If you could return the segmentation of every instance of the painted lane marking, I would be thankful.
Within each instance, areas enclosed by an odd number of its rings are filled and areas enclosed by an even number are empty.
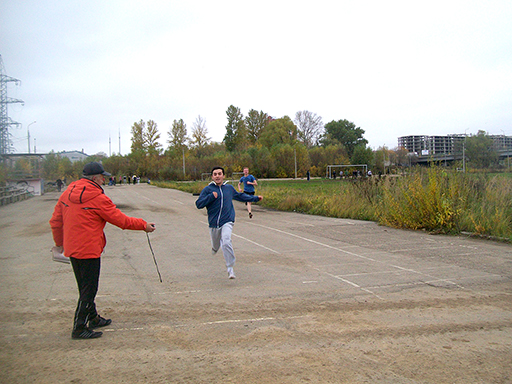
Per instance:
[[[336,250],[343,253],[360,258],[365,260],[372,261],[376,263],[385,264],[384,262],[368,257],[357,254],[353,252],[348,251],[323,243],[310,239],[288,232],[267,226],[259,224],[253,223],[249,223],[249,224],[257,226],[293,237],[298,238],[304,241],[319,245],[331,249]],[[439,279],[438,277],[425,273],[420,272],[409,268],[406,268],[391,264],[386,264],[392,267],[402,271],[406,271],[417,274],[434,279],[434,281],[443,281],[449,284],[452,284],[463,289],[463,287],[451,281],[444,279]],[[334,278],[344,282],[357,288],[369,293],[382,300],[384,299],[370,290],[350,281],[339,276],[335,275],[325,272],[318,270]]]
[[[291,233],[274,228],[260,224],[250,223],[249,224],[261,227],[266,229],[285,234],[289,236],[295,237],[300,239],[304,241],[319,245],[323,247],[329,248],[360,258],[371,261],[378,262],[377,260],[367,257],[348,251],[323,243],[310,239]]]
[[[280,254],[280,252],[276,251],[261,244],[257,243],[242,236],[232,233],[232,236],[236,236],[234,237],[240,238],[251,243],[255,245],[263,248],[272,252],[276,254]]]
[[[165,292],[153,293],[154,295],[158,295],[175,294],[186,294],[193,293],[210,292],[214,290],[212,289],[208,289],[204,290],[197,290],[183,291],[169,292]]]
[[[112,329],[102,329],[102,331],[107,332],[113,332],[122,331],[120,332],[127,331],[131,331],[144,330],[144,328],[140,327],[136,327],[138,328],[130,328]]]
[[[296,319],[310,317],[310,315],[298,315],[296,316],[291,316],[282,318],[270,317],[257,318],[247,319],[236,319],[222,320],[199,323],[199,325],[216,325],[227,324],[247,322],[255,322],[274,321],[278,321]],[[192,324],[183,324],[174,326],[177,328],[190,326]]]

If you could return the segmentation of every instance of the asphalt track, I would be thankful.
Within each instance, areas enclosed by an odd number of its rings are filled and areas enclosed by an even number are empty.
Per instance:
[[[186,363],[187,353],[171,364],[175,380],[166,381],[170,374],[162,364],[124,366],[116,356],[124,347],[147,343],[145,350],[158,350],[163,337],[175,354],[182,348],[190,352],[199,337],[205,339],[204,349],[214,354],[228,353],[230,339],[238,344],[260,332],[279,329],[291,333],[311,327],[312,336],[323,329],[327,339],[336,340],[343,317],[347,327],[344,332],[363,332],[356,323],[364,323],[370,333],[403,327],[408,329],[442,325],[474,327],[485,317],[500,334],[475,336],[473,347],[482,351],[483,362],[497,366],[492,382],[511,382],[512,377],[497,355],[510,362],[512,310],[512,246],[505,244],[462,237],[434,236],[426,233],[392,229],[368,222],[273,211],[257,205],[253,207],[254,219],[249,219],[242,203],[235,202],[237,216],[233,234],[236,280],[228,280],[222,253],[212,255],[205,210],[195,209],[195,195],[141,184],[128,186],[105,187],[106,192],[125,214],[156,222],[157,230],[149,236],[163,281],[159,279],[145,232],[121,230],[110,225],[105,228],[108,243],[104,253],[97,305],[100,312],[113,320],[101,339],[89,341],[86,348],[70,340],[72,319],[77,297],[76,285],[69,265],[52,262],[49,250],[53,244],[48,222],[59,194],[55,192],[0,208],[1,257],[0,262],[1,289],[0,298],[0,362],[5,368],[1,382],[53,382],[57,378],[85,382],[93,365],[106,364],[119,373],[101,371],[96,378],[105,382],[131,382],[130,377],[149,382],[227,382],[223,364],[232,364],[233,356],[208,360],[214,369]],[[355,363],[341,371],[320,357],[326,368],[322,371],[313,363],[292,363],[306,371],[291,370],[272,364],[269,350],[257,359],[269,359],[263,367],[246,356],[244,362],[245,376],[231,376],[234,382],[469,382],[481,378],[471,370],[446,376],[413,372],[412,363],[392,368],[386,359],[375,358],[374,368],[362,368]],[[285,338],[280,331],[279,336],[268,334],[268,340],[286,361],[286,353],[296,357],[296,349],[304,350],[294,335]],[[89,357],[82,370],[62,372],[60,364],[43,357],[54,356],[72,366],[84,351]],[[396,305],[395,312],[366,314],[364,320],[357,316],[369,308],[390,309]],[[90,356],[106,348],[112,358],[91,362]],[[466,303],[454,313],[449,312],[447,302],[453,303],[460,299]],[[343,349],[339,344],[335,352],[327,347],[324,352],[331,360]],[[495,352],[485,353],[491,346],[482,344],[486,338],[493,340]],[[319,323],[330,312],[331,325],[327,328]],[[420,314],[405,311],[420,302]],[[493,297],[500,297],[500,304],[484,306]],[[340,371],[353,377],[335,379]],[[398,356],[406,351],[405,347],[392,352]],[[440,356],[432,364],[442,363],[447,357]],[[456,347],[450,343],[443,353]],[[246,368],[252,360],[255,369]],[[466,366],[474,364],[469,357]],[[440,309],[436,318],[436,302]]]

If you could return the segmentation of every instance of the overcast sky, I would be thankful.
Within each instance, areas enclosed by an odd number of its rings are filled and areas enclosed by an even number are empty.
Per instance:
[[[9,116],[23,126],[11,129],[15,152],[28,152],[27,128],[30,122],[31,152],[36,144],[38,152],[84,150],[86,154],[130,152],[131,126],[137,121],[155,120],[165,148],[173,120],[184,119],[189,133],[198,115],[205,119],[209,135],[215,141],[222,141],[227,121],[226,110],[231,105],[239,107],[245,116],[250,109],[262,110],[277,119],[286,115],[293,119],[297,111],[307,110],[321,116],[325,124],[333,120],[347,119],[363,129],[370,146],[396,148],[398,136],[417,135],[475,134],[479,129],[494,134],[512,135],[512,0],[375,1],[353,0],[226,1],[30,0],[1,0],[0,5],[0,52],[7,75],[22,81],[20,86],[9,83],[8,97],[24,100],[24,104],[9,104]]]

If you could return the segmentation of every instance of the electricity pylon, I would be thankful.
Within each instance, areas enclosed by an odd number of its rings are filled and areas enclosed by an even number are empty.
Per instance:
[[[18,86],[21,82],[19,80],[6,75],[2,58],[0,54],[0,126],[0,155],[8,154],[11,152],[9,131],[9,127],[12,125],[18,126],[22,124],[11,120],[8,115],[8,104],[17,103],[25,103],[21,100],[15,99],[7,97],[7,82],[13,82]]]

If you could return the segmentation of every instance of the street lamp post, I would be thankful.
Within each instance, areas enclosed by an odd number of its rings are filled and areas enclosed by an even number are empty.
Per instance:
[[[182,147],[183,161],[183,176],[185,180],[185,175],[186,169],[185,164],[185,160],[184,147]]]
[[[28,142],[28,152],[30,155],[30,138],[29,127],[33,124],[37,122],[35,121],[31,122],[33,123],[28,124],[27,128]]]
[[[503,146],[507,153],[507,168],[510,168],[509,155],[509,149],[507,145],[506,144],[506,138],[505,134],[503,130],[501,130],[503,134]]]
[[[294,156],[295,172],[295,180],[297,177],[297,164],[296,151],[294,148]]]
[[[469,128],[468,127],[465,131],[464,135],[463,148],[463,173],[466,173],[466,162],[465,153],[466,139],[467,135],[466,133]]]

